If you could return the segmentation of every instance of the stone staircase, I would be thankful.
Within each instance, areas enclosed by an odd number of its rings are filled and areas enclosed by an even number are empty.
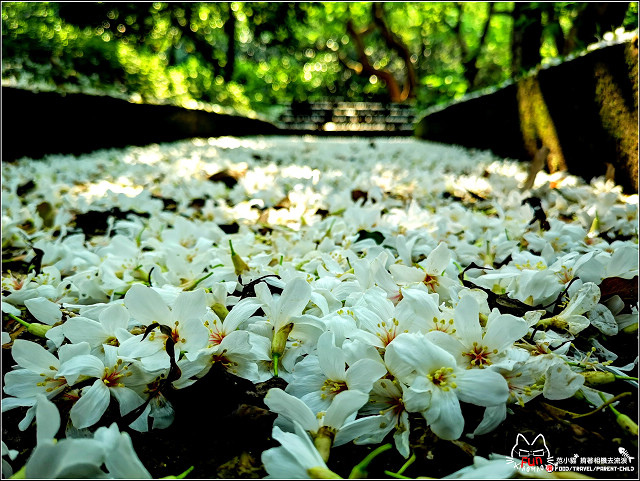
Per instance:
[[[414,130],[414,124],[416,113],[411,105],[406,104],[370,102],[320,101],[318,102],[295,102],[285,108],[284,112],[280,116],[277,123],[279,128],[292,133],[330,134],[385,135],[412,135]]]

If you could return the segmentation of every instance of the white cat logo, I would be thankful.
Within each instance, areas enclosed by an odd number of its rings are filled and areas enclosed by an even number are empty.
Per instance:
[[[517,434],[516,443],[513,447],[511,453],[511,457],[520,460],[520,467],[528,466],[532,467],[536,466],[541,467],[547,467],[547,470],[550,471],[548,467],[552,465],[553,459],[549,450],[546,444],[545,437],[541,434],[537,435],[531,444],[523,434]]]

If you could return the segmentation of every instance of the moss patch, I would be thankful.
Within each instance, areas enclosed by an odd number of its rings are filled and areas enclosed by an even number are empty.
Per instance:
[[[520,118],[520,126],[525,147],[533,159],[539,147],[539,143],[549,148],[550,152],[547,158],[547,165],[551,173],[562,170],[566,170],[566,164],[554,123],[541,90],[537,75],[520,80],[517,84],[517,95]]]
[[[615,164],[618,182],[631,180],[632,185],[637,189],[638,185],[638,119],[637,110],[631,110],[627,104],[619,86],[605,63],[597,63],[594,69],[594,74],[596,81],[595,99],[600,107],[600,115],[603,127],[615,141],[619,161]],[[636,106],[637,104],[637,89],[636,91]],[[637,57],[636,59],[636,73],[637,71]]]

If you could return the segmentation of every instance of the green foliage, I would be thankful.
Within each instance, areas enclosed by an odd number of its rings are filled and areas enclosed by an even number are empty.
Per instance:
[[[371,2],[320,2],[112,3],[74,3],[6,2],[2,4],[2,77],[31,85],[45,84],[52,88],[72,88],[134,97],[144,101],[194,105],[196,101],[230,106],[241,111],[277,112],[279,105],[297,101],[337,98],[348,100],[386,100],[387,90],[384,81],[375,75],[359,75],[352,67],[358,64],[358,51],[346,28],[349,19],[361,31],[373,23]],[[419,108],[456,99],[471,90],[501,83],[511,76],[512,2],[495,3],[486,37],[480,45],[489,10],[488,2],[458,4],[450,2],[389,2],[384,4],[385,20],[392,32],[407,46],[417,78],[416,103]],[[541,10],[544,28],[540,46],[542,59],[559,55],[563,47],[558,44],[568,33],[585,4],[572,2],[532,2],[527,8]],[[406,63],[387,43],[378,28],[363,36],[367,57],[374,68],[387,70],[402,85],[406,80]],[[478,51],[474,66],[479,70],[472,86],[465,74],[465,55]],[[623,26],[637,28],[637,3],[631,3]]]

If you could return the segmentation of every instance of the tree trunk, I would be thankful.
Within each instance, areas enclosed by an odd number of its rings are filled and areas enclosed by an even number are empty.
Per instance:
[[[361,32],[358,32],[353,25],[350,19],[347,23],[347,30],[354,40],[358,55],[358,59],[361,65],[361,71],[354,69],[360,75],[362,71],[370,75],[375,75],[385,81],[389,94],[389,98],[391,102],[400,102],[404,100],[397,82],[390,72],[383,70],[374,68],[371,64],[366,54]]]
[[[224,26],[224,31],[227,37],[228,42],[226,56],[226,65],[224,69],[224,81],[229,82],[232,80],[235,68],[235,60],[236,44],[235,40],[236,24],[236,18],[230,4],[228,4],[228,9],[229,17]]]
[[[592,43],[599,41],[604,33],[612,30],[623,24],[629,5],[627,2],[601,2],[597,3],[587,3],[585,7],[576,18],[570,31],[563,52],[565,55],[579,48],[583,48]]]
[[[408,48],[400,38],[390,30],[385,19],[383,6],[380,2],[372,4],[372,23],[366,28],[362,30],[357,30],[350,19],[345,27],[354,41],[360,65],[356,66],[344,55],[339,55],[339,59],[343,65],[359,74],[365,73],[369,75],[375,75],[386,82],[390,102],[403,102],[410,98],[414,98],[417,81],[415,70],[411,61],[411,54]],[[365,52],[363,37],[378,28],[387,46],[393,50],[404,60],[406,71],[406,79],[402,91],[398,82],[391,72],[381,69],[376,69],[370,62]]]
[[[384,16],[383,3],[377,2],[372,5],[374,23],[379,27],[387,45],[397,53],[405,61],[406,75],[406,82],[403,89],[402,96],[404,99],[411,98],[415,98],[416,94],[415,92],[417,81],[414,67],[411,61],[411,54],[408,48],[400,38],[389,29]]]
[[[512,76],[516,76],[524,70],[528,70],[538,65],[541,61],[541,56],[540,51],[542,32],[542,13],[539,8],[531,4],[515,2],[513,12],[514,24],[512,32]]]

